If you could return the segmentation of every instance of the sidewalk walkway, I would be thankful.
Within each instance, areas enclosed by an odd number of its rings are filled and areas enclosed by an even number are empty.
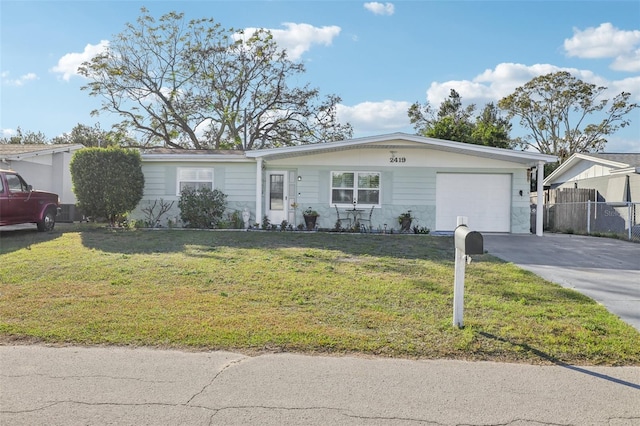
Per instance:
[[[0,424],[7,425],[286,425],[498,425],[530,426],[543,424],[628,426],[640,424],[640,367],[602,367],[543,366],[443,360],[421,361],[273,354],[251,357],[225,352],[187,352],[148,349],[21,346],[0,346]]]

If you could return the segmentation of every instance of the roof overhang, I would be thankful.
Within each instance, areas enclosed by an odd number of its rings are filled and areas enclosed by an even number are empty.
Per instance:
[[[613,170],[609,173],[612,175],[625,174],[633,173],[638,174],[640,174],[640,166],[635,166],[637,167],[628,167],[615,170]]]
[[[532,152],[489,147],[458,142],[430,138],[402,133],[394,133],[383,135],[351,139],[341,141],[297,146],[247,151],[246,156],[250,158],[261,158],[267,160],[281,159],[323,153],[343,151],[362,148],[375,149],[430,149],[488,158],[519,163],[532,167],[537,165],[541,162],[548,163],[559,161],[556,156],[549,155]]]
[[[44,145],[31,145],[27,146],[23,145],[21,151],[19,148],[13,152],[3,152],[0,149],[0,160],[5,161],[17,161],[40,156],[51,155],[58,153],[73,152],[85,147],[81,144],[50,145]]]
[[[610,173],[617,173],[621,169],[629,169],[629,164],[614,161],[581,153],[576,153],[571,156],[549,175],[545,178],[544,183],[545,186],[550,185],[555,179],[563,174],[582,161],[587,161],[618,169],[617,171],[613,171]]]
[[[189,162],[194,163],[203,162],[211,162],[254,163],[255,161],[246,157],[244,153],[238,154],[188,154],[190,153],[172,154],[161,153],[159,154],[141,154],[142,162]]]

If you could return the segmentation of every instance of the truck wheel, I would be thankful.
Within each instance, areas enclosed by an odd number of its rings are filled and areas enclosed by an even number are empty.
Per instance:
[[[54,229],[56,216],[56,212],[52,209],[48,209],[45,213],[42,221],[37,223],[37,228],[39,232],[51,231]]]

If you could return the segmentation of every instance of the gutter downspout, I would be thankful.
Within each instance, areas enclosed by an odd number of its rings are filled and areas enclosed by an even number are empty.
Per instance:
[[[263,159],[258,157],[256,165],[256,195],[255,193],[256,199],[256,214],[255,223],[261,223],[263,214],[262,211],[262,175]]]
[[[543,236],[543,228],[544,206],[544,186],[543,182],[544,178],[544,161],[539,161],[537,165],[537,196],[536,219],[536,236]]]

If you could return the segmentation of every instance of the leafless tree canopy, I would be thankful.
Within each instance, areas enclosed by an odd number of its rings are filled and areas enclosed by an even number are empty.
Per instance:
[[[351,125],[337,122],[336,106],[340,98],[332,94],[321,100],[318,90],[307,85],[297,87],[288,85],[294,77],[304,73],[304,65],[289,60],[285,51],[278,48],[270,33],[264,30],[249,34],[223,28],[211,19],[199,19],[186,22],[181,13],[171,12],[156,20],[144,8],[136,24],[127,24],[125,30],[116,36],[106,51],[83,64],[79,72],[91,80],[83,89],[103,99],[102,107],[95,114],[104,111],[120,115],[123,120],[119,125],[120,131],[135,130],[140,134],[143,146],[161,146],[192,149],[236,149],[245,150],[339,140],[352,137]]]
[[[537,77],[515,90],[515,92],[499,101],[499,107],[507,111],[509,118],[519,117],[521,125],[531,132],[519,142],[525,147],[531,147],[542,153],[556,155],[563,160],[575,153],[603,151],[607,141],[606,137],[629,124],[628,113],[637,108],[639,104],[629,102],[630,93],[623,92],[614,97],[611,103],[601,97],[606,88],[583,82],[567,72],[558,72]],[[595,112],[604,118],[599,122],[589,122]]]

